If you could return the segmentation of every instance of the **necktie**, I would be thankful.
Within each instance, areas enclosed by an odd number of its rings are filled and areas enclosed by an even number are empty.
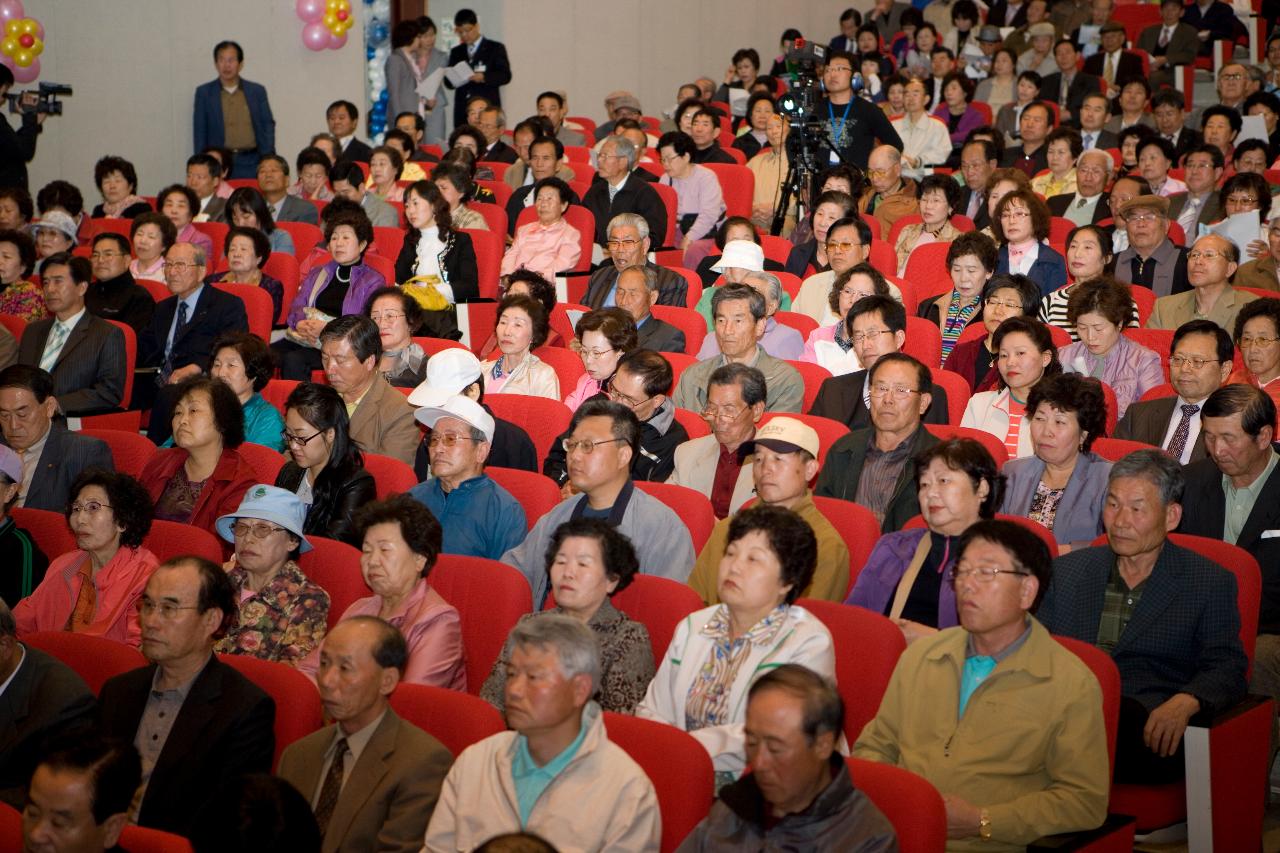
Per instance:
[[[1105,64],[1103,78],[1109,86],[1114,85],[1115,67],[1115,56],[1113,52],[1107,55]]]
[[[1184,233],[1189,235],[1193,233],[1198,218],[1201,201],[1197,198],[1188,196],[1186,204],[1177,221]]]
[[[959,716],[963,716],[969,700],[972,694],[991,673],[998,663],[992,656],[976,655],[966,659],[963,669],[959,703]]]
[[[478,43],[470,43],[467,48],[468,58],[470,59],[474,58],[478,45]]]
[[[61,322],[55,321],[52,328],[39,364],[40,369],[48,372],[52,371],[68,335],[69,331]]]
[[[610,202],[612,203],[620,189],[620,187],[609,184],[608,189]]]
[[[177,318],[173,336],[165,355],[165,361],[159,376],[160,384],[166,383],[174,368],[173,359],[173,348],[187,324],[187,303],[181,300],[178,304]]]
[[[1077,202],[1077,208],[1083,208],[1087,204],[1089,200],[1081,196]]]
[[[1094,146],[1095,134],[1091,133],[1088,133],[1083,135],[1083,150],[1091,150]]]
[[[324,780],[315,809],[315,816],[322,835],[323,835],[332,816],[342,786],[345,762],[345,758],[349,751],[346,738],[341,736],[336,744],[334,757]]]
[[[982,193],[976,191],[971,193],[971,196],[967,211],[967,216],[972,220],[977,216],[982,204],[984,203]]]
[[[1200,410],[1200,405],[1185,404],[1181,406],[1182,415],[1168,446],[1167,451],[1175,460],[1180,461],[1185,450],[1189,436],[1192,417]]]
[[[1170,33],[1168,27],[1163,27],[1158,41],[1159,47],[1167,47],[1170,37]]]

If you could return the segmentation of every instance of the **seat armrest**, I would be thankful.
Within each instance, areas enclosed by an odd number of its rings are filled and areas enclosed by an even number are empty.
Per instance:
[[[1270,738],[1276,708],[1271,698],[1247,695],[1243,700],[1203,721],[1195,719],[1184,733],[1189,850],[1220,852],[1259,849],[1266,806]]]
[[[1133,849],[1136,822],[1135,818],[1127,815],[1108,814],[1102,825],[1092,830],[1056,834],[1040,837],[1027,846],[1027,853],[1127,853]]]

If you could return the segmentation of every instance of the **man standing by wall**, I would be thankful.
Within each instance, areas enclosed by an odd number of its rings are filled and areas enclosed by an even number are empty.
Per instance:
[[[198,152],[209,146],[225,147],[233,153],[234,159],[227,178],[251,178],[255,176],[260,155],[274,153],[275,123],[264,86],[240,78],[240,72],[244,59],[242,46],[232,41],[222,41],[216,45],[213,52],[218,79],[199,86],[195,92],[194,113],[194,150]]]
[[[505,47],[502,43],[485,38],[481,34],[476,13],[470,9],[461,9],[454,15],[454,29],[462,42],[451,49],[448,61],[450,68],[465,60],[473,70],[471,78],[458,89],[458,94],[454,101],[454,124],[459,125],[466,123],[466,105],[475,96],[483,97],[493,106],[501,106],[500,87],[509,84],[512,78],[510,66]],[[446,86],[454,87],[446,81]]]

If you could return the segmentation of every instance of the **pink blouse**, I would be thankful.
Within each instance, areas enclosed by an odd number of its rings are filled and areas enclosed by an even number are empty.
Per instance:
[[[146,548],[120,547],[112,558],[92,577],[97,596],[93,622],[84,633],[102,637],[136,647],[140,645],[141,633],[138,618],[137,602],[152,572],[160,561]],[[80,572],[82,561],[90,558],[86,551],[76,550],[56,558],[49,567],[44,579],[30,596],[18,602],[13,611],[19,635],[40,631],[61,631],[65,629],[78,599],[83,576]]]
[[[501,275],[509,275],[518,269],[525,268],[542,275],[553,282],[557,274],[571,270],[576,266],[581,256],[580,233],[563,218],[549,226],[544,226],[539,220],[517,228],[514,242],[504,255],[500,270]]]

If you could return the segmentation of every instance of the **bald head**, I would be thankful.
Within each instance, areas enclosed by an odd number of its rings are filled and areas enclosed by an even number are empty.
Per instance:
[[[1197,239],[1187,257],[1187,270],[1188,282],[1195,288],[1226,286],[1230,277],[1236,271],[1239,254],[1235,245],[1223,236],[1215,234],[1208,234]]]
[[[877,193],[886,193],[896,188],[900,182],[901,174],[901,154],[899,150],[889,145],[880,145],[873,150],[868,161],[868,177],[871,184]]]

